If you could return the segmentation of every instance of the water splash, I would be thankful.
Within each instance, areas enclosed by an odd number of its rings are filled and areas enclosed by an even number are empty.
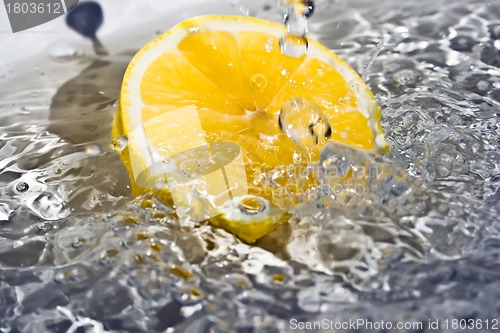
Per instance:
[[[171,205],[148,196],[131,199],[128,174],[105,137],[76,144],[55,135],[35,113],[21,116],[18,107],[52,99],[51,80],[61,81],[59,69],[41,67],[47,80],[42,88],[5,70],[0,141],[0,274],[0,327],[7,331],[32,332],[127,330],[136,332],[266,331],[289,332],[291,317],[342,322],[362,318],[392,321],[498,318],[499,240],[500,164],[498,70],[492,48],[498,40],[494,29],[500,8],[495,4],[473,3],[463,0],[443,4],[435,1],[371,3],[355,1],[318,2],[323,10],[317,11],[309,32],[361,71],[373,54],[373,41],[388,39],[397,41],[392,52],[382,52],[374,59],[367,78],[383,110],[382,122],[391,150],[384,158],[333,143],[322,151],[321,164],[314,169],[298,163],[293,169],[277,166],[264,171],[258,181],[279,191],[289,184],[304,189],[304,175],[322,175],[315,192],[289,197],[295,201],[289,222],[249,247],[229,233],[204,223],[197,226],[181,226]],[[115,81],[99,67],[90,74],[103,81]],[[37,202],[38,214],[30,210],[30,203],[41,194],[53,199]],[[57,218],[59,204],[69,208],[70,216]],[[101,113],[105,109],[98,100],[84,100]],[[77,62],[59,63],[46,59],[50,66],[77,66]],[[467,36],[470,44],[450,40],[458,36]],[[258,14],[272,19],[276,14],[267,11]],[[82,132],[92,129],[80,128],[71,130]]]
[[[295,98],[285,102],[280,111],[278,119],[279,126],[285,135],[293,140],[302,149],[307,151],[312,149],[317,145],[321,143],[325,143],[332,133],[331,127],[325,115],[323,115],[319,109],[314,103],[303,98]]]
[[[286,30],[280,40],[281,52],[291,57],[297,58],[306,54],[308,49],[307,32],[307,20],[314,12],[314,2],[311,0],[279,0],[278,7],[283,12],[283,19]]]

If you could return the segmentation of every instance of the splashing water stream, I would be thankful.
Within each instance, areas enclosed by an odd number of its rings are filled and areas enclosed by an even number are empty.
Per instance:
[[[423,323],[422,332],[433,332],[426,324],[439,318],[442,331],[454,331],[443,326],[445,320],[490,320],[499,319],[500,177],[500,54],[498,50],[500,6],[492,2],[475,0],[439,1],[317,1],[315,14],[309,21],[308,35],[332,49],[365,76],[383,111],[382,124],[392,151],[381,157],[337,144],[328,144],[321,153],[321,160],[316,167],[277,167],[259,176],[256,182],[286,193],[287,204],[295,207],[289,222],[251,246],[224,231],[203,223],[195,227],[180,226],[172,207],[150,196],[131,198],[127,173],[115,151],[126,145],[125,137],[109,145],[110,124],[123,74],[131,55],[157,33],[170,27],[180,16],[214,12],[213,4],[195,9],[180,6],[167,25],[165,18],[171,7],[165,6],[160,18],[120,34],[121,20],[102,37],[111,55],[104,59],[91,56],[93,49],[72,35],[63,35],[20,66],[0,65],[0,295],[0,331],[11,332],[293,332],[293,320],[345,322],[359,320]],[[280,16],[271,2],[247,3],[251,14],[273,20]],[[320,174],[321,185],[311,191],[298,191],[310,173]],[[125,20],[162,11],[145,6],[140,16],[136,6],[123,14]],[[241,208],[251,212],[260,210],[263,203],[248,201]],[[6,47],[2,54],[15,48],[4,35]],[[238,11],[228,2],[221,12]],[[320,121],[315,132],[323,133],[327,127]],[[119,8],[128,8],[122,1],[108,2]],[[358,332],[385,332],[359,327]]]
[[[308,48],[307,33],[307,19],[313,15],[314,11],[314,2],[311,0],[278,0],[278,8],[283,12],[283,19],[286,30],[280,40],[281,52],[291,57],[297,58],[306,54]]]

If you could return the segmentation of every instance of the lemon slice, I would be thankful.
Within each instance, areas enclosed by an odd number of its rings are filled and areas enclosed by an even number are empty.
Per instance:
[[[114,121],[112,135],[115,140],[128,139],[128,146],[119,153],[130,174],[134,195],[149,192],[174,203],[178,216],[194,221],[207,220],[232,232],[247,242],[252,242],[273,230],[287,218],[286,208],[277,199],[286,194],[269,189],[278,186],[272,181],[258,183],[266,169],[294,164],[294,157],[306,155],[309,161],[317,161],[322,145],[331,140],[365,150],[383,152],[387,147],[379,121],[381,114],[370,91],[356,72],[337,56],[315,41],[310,40],[307,54],[296,59],[281,53],[279,41],[284,29],[281,25],[254,18],[237,16],[203,16],[185,20],[149,43],[135,55],[124,76],[119,105]],[[311,180],[306,186],[315,186]]]

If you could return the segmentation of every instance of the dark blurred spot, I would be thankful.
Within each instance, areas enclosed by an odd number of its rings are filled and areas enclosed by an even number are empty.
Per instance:
[[[500,24],[492,24],[488,25],[488,30],[490,34],[491,39],[496,40],[500,39]]]
[[[48,330],[49,331],[53,333],[67,333],[72,324],[72,321],[68,319],[61,321],[49,324],[46,326]]]
[[[169,303],[159,310],[157,314],[158,322],[156,326],[156,330],[163,331],[170,327],[174,327],[179,324],[183,321],[183,317],[181,313],[182,307],[180,303],[174,301]]]
[[[32,266],[38,263],[40,257],[45,247],[45,242],[37,241],[32,241],[26,243],[22,246],[15,248],[10,249],[6,252],[0,254],[0,263],[12,267],[27,267]]]
[[[495,89],[490,92],[490,97],[499,102],[500,102],[500,88],[496,89]],[[497,116],[499,115],[497,112]]]
[[[456,37],[450,40],[450,47],[454,50],[464,52],[470,52],[475,45],[476,43],[474,39],[468,36],[456,36]]]
[[[303,0],[303,3],[305,7],[306,5],[306,9],[304,12],[304,16],[307,18],[311,17],[314,13],[315,8],[314,1],[312,0]]]
[[[481,52],[481,61],[485,63],[486,64],[500,68],[500,50],[496,49],[493,45],[487,45]]]
[[[101,6],[95,2],[90,1],[88,2],[83,2],[77,5],[73,10],[69,11],[66,17],[66,22],[68,26],[86,38],[95,39],[97,31],[103,22],[103,12]]]

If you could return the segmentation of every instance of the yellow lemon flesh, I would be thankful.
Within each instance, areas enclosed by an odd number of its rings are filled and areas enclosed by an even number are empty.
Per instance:
[[[294,164],[294,156],[307,155],[309,161],[317,161],[321,147],[328,141],[334,141],[368,151],[383,152],[387,147],[379,121],[381,114],[370,91],[356,72],[337,56],[315,41],[310,40],[307,55],[296,58],[282,54],[279,41],[284,29],[281,25],[254,18],[235,16],[202,16],[186,20],[149,43],[135,55],[124,76],[119,105],[114,121],[112,135],[115,140],[121,136],[128,138],[128,145],[120,154],[130,174],[134,195],[150,192],[175,204],[177,212],[200,220],[207,219],[212,223],[228,230],[248,242],[252,242],[273,230],[287,218],[286,210],[277,199],[284,194],[263,189],[275,186],[272,182],[263,185],[258,180],[265,170]]]

